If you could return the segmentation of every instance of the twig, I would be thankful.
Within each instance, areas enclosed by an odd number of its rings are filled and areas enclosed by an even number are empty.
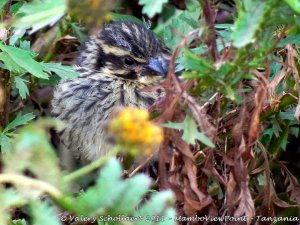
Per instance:
[[[153,154],[150,156],[138,166],[128,175],[129,178],[133,176],[139,171],[140,171],[141,167],[142,168],[152,159],[153,155]]]
[[[0,69],[0,131],[5,128],[8,122],[8,114],[9,114],[8,110],[10,93],[10,75],[8,71],[3,69]],[[4,7],[4,14],[3,16],[5,24],[10,18],[10,7],[12,3],[12,0],[8,0]],[[9,33],[7,32],[6,38],[9,39]]]
[[[4,7],[4,22],[6,23],[10,18],[10,7],[12,3],[12,0],[8,0]]]
[[[0,69],[0,130],[3,129],[4,129],[8,122],[8,111],[10,92],[10,77],[9,72],[3,69]]]
[[[208,40],[207,39],[208,44],[211,49],[211,54],[214,60],[215,61],[216,61],[220,58],[219,57],[217,49],[216,36],[216,32],[214,24],[214,20],[215,18],[214,13],[211,8],[209,0],[199,0],[200,3],[203,10],[203,12],[204,18],[209,29],[210,30]]]
[[[214,96],[211,96],[209,100],[203,104],[200,108],[200,110],[204,109],[207,105],[209,105],[212,100],[218,95],[218,92],[217,92],[212,95]]]

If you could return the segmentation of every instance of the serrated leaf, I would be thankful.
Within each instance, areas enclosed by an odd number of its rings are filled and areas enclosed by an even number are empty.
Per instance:
[[[235,99],[236,101],[236,97],[235,92],[232,87],[228,86],[225,86],[225,89],[226,97],[234,101]]]
[[[294,35],[290,35],[285,38],[279,41],[281,42],[278,43],[278,47],[283,47],[287,45],[288,44],[292,44],[299,45],[300,43],[300,34],[292,34]],[[278,63],[279,67],[280,66],[282,65]]]
[[[184,127],[183,123],[177,123],[170,122],[163,124],[160,126],[173,129],[182,130],[184,129]]]
[[[88,36],[84,33],[84,28],[79,25],[80,24],[75,23],[71,23],[70,25],[73,33],[75,37],[77,37],[78,40],[82,43],[86,42],[88,40]]]
[[[184,56],[182,59],[182,64],[184,65],[185,69],[191,70],[195,70],[198,72],[200,72],[199,76],[199,78],[201,74],[206,74],[212,71],[212,67],[210,63],[208,62],[203,58],[198,56],[190,51],[186,50],[184,52]]]
[[[1,60],[4,64],[7,70],[12,71],[10,72],[21,73],[25,71],[25,70],[16,63],[12,59],[6,52],[1,52],[0,55],[0,62]]]
[[[23,125],[27,123],[36,117],[31,113],[26,113],[28,114],[20,115],[21,114],[17,115],[17,116],[14,120],[7,125],[3,131],[3,133],[5,133],[21,125]]]
[[[13,207],[19,207],[26,203],[25,202],[24,198],[18,193],[14,190],[10,188],[6,189],[3,189],[1,185],[0,187],[0,203],[1,201],[0,208],[0,224],[7,224],[8,220],[10,217],[10,215],[6,213],[9,211],[7,210]]]
[[[113,21],[130,21],[135,22],[141,24],[143,24],[143,21],[138,18],[134,16],[123,14],[114,13],[110,13],[110,17],[111,16]]]
[[[10,38],[9,41],[9,45],[14,46],[16,45],[17,41],[21,39],[25,34],[26,33],[26,29],[15,29],[11,32],[13,32],[13,34]]]
[[[141,202],[142,198],[143,195],[147,192],[151,182],[150,178],[142,174],[138,174],[130,179],[126,180],[124,189],[125,191],[123,194],[121,199],[115,203],[115,207],[114,205],[113,210],[116,214],[124,214],[126,215],[134,211],[135,207]]]
[[[8,46],[1,43],[0,44],[0,49],[8,54],[14,62],[34,76],[39,78],[48,79],[48,75],[42,70],[44,69],[42,65],[36,61],[32,59],[33,55],[35,55],[31,52],[18,48],[12,46]]]
[[[170,205],[175,202],[175,197],[172,191],[167,190],[169,191],[165,191],[154,193],[152,194],[150,200],[145,203],[135,214],[137,216],[143,216],[143,218],[146,218],[150,216],[161,215],[165,215],[162,213],[169,208],[168,205]],[[151,225],[154,223],[151,221],[143,220],[135,222],[135,225]],[[168,224],[176,224],[174,220],[168,222]]]
[[[36,201],[31,203],[31,208],[33,219],[33,224],[36,225],[61,225],[61,224],[58,218],[56,210],[52,207],[46,202],[40,202]]]
[[[125,187],[125,183],[121,182],[121,178],[122,172],[120,163],[115,159],[111,159],[101,170],[100,174],[98,178],[95,186],[91,187],[83,194],[79,196],[77,200],[80,206],[78,209],[78,213],[83,213],[87,215],[93,215],[97,212],[102,209],[104,211],[108,208],[114,205],[114,202],[121,197],[122,192]]]
[[[1,152],[4,153],[11,151],[12,147],[12,143],[11,139],[4,134],[0,134],[0,142]]]
[[[291,127],[291,131],[292,135],[295,135],[293,136],[298,137],[299,133],[299,127]]]
[[[15,77],[15,81],[16,87],[17,88],[22,99],[25,99],[29,94],[29,92],[28,88],[26,84],[27,81],[26,80],[19,77]]]
[[[263,19],[263,17],[267,4],[265,1],[255,0],[244,0],[243,3],[244,8],[240,7],[238,14],[238,17],[235,22],[234,26],[234,30],[231,37],[232,37],[234,46],[240,48],[252,42],[258,29],[259,29],[261,23]]]
[[[285,0],[286,3],[293,9],[298,13],[300,13],[300,1],[298,0]]]
[[[177,223],[175,222],[176,214],[176,210],[172,208],[168,208],[164,211],[164,215],[163,215],[165,219],[157,223],[157,225],[176,225]]]
[[[49,73],[53,72],[54,73],[58,75],[60,77],[64,79],[67,78],[74,78],[80,74],[71,66],[68,66],[62,65],[58,63],[43,63],[44,70]]]
[[[10,214],[8,212],[9,207],[10,207],[5,201],[5,194],[4,189],[1,184],[0,187],[0,203],[1,201],[0,208],[0,224],[2,225],[6,225],[10,219]]]
[[[59,164],[56,154],[53,149],[52,145],[50,144],[48,139],[49,137],[48,131],[50,127],[56,127],[59,121],[52,119],[41,119],[25,126],[20,129],[14,140],[13,146],[13,150],[4,155],[4,171],[8,173],[23,174],[25,170],[30,172],[32,174],[37,178],[41,180],[45,181],[55,186],[55,187],[62,188],[62,175],[60,171]],[[10,127],[15,127],[16,124],[20,124],[33,117],[30,116]],[[24,194],[28,194],[24,189]]]
[[[30,41],[22,40],[24,41],[20,41],[20,48],[26,50],[26,51],[30,51]]]
[[[210,147],[215,147],[215,145],[211,142],[209,138],[207,137],[202,133],[198,131],[196,122],[194,121],[190,115],[186,115],[185,120],[184,119],[183,123],[174,123],[170,122],[166,124],[162,124],[163,127],[165,127],[173,129],[183,130],[183,132],[182,139],[188,143],[193,145],[195,144],[195,140],[198,140],[204,144]]]
[[[25,199],[15,190],[11,188],[7,189],[5,191],[4,197],[2,203],[3,203],[10,207],[18,207],[26,203]]]
[[[0,0],[0,10],[2,10],[2,9],[5,5],[7,2],[7,0]]]
[[[139,4],[144,6],[142,12],[149,16],[151,19],[155,14],[160,13],[161,13],[163,8],[163,5],[169,1],[167,0],[139,0]]]
[[[214,148],[215,146],[207,136],[201,132],[197,132],[195,135],[196,139],[197,139],[203,143],[204,144],[208,146],[209,147]]]
[[[26,29],[31,28],[30,34],[31,34],[40,29],[48,25],[52,26],[60,19],[64,16],[66,9],[66,2],[63,0],[58,0],[54,1],[50,0],[40,1],[36,0],[30,3],[25,4],[19,9],[18,13],[23,13],[23,16],[16,17],[13,21],[12,26],[22,29]]]
[[[27,225],[27,222],[23,219],[19,220],[14,220],[9,223],[9,225]]]
[[[295,117],[294,117],[296,109],[295,108],[291,108],[286,111],[284,112],[279,112],[278,116],[279,116],[280,119],[285,120],[294,121],[295,119]]]
[[[266,185],[266,176],[264,172],[262,173],[260,173],[257,177],[258,185],[262,186],[263,187],[267,186]]]
[[[199,28],[200,25],[198,20],[200,13],[200,6],[189,11],[184,11],[182,12],[178,15],[174,15],[170,21],[170,22],[163,25],[161,29],[162,29],[164,40],[164,42],[169,48],[174,50],[180,42],[181,40],[182,42],[182,37],[187,35],[190,32],[195,29]]]

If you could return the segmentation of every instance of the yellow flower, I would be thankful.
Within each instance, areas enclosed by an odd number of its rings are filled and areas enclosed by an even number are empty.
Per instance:
[[[163,133],[161,128],[150,121],[149,120],[149,114],[146,110],[138,108],[129,108],[125,108],[117,114],[115,118],[112,119],[108,126],[109,132],[115,137],[117,142],[130,154],[137,155],[151,155],[163,140]]]

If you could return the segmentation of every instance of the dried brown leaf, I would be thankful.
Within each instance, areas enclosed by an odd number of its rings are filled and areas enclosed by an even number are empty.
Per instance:
[[[288,184],[287,188],[287,192],[290,192],[290,197],[291,201],[292,201],[296,202],[299,207],[300,205],[300,185],[297,179],[288,169],[284,164],[280,163],[282,170],[283,175],[287,176],[286,177],[285,182],[285,184]]]

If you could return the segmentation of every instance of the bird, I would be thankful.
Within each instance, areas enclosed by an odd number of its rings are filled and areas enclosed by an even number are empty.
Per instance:
[[[119,21],[105,24],[97,35],[90,37],[80,54],[76,68],[79,74],[76,78],[70,79],[64,79],[59,82],[54,91],[52,103],[52,115],[65,123],[65,127],[59,134],[60,141],[59,148],[72,152],[74,156],[91,162],[106,154],[112,147],[105,128],[105,124],[110,120],[116,110],[123,107],[135,107],[147,109],[157,100],[164,96],[164,90],[158,89],[145,91],[145,88],[158,83],[164,79],[168,71],[169,62],[166,55],[169,55],[169,50],[163,43],[150,29],[147,25],[129,21]]]

